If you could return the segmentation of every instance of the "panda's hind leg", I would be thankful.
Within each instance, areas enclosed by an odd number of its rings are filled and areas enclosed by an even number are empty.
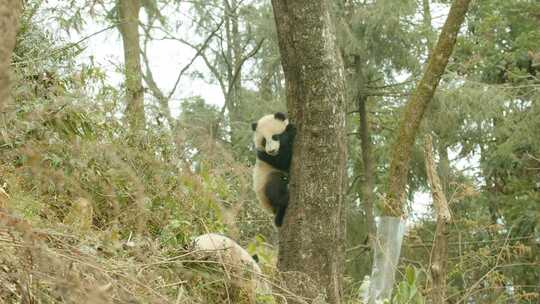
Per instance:
[[[265,193],[270,203],[275,215],[275,224],[278,228],[282,225],[289,198],[287,174],[277,171],[271,173],[268,177],[267,183],[265,189]]]
[[[275,224],[277,227],[281,227],[282,225],[285,214],[287,207],[287,205],[284,206],[279,208],[278,209],[275,216]]]

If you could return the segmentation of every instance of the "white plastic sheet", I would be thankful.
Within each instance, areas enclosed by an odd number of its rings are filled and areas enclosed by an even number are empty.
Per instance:
[[[394,284],[395,276],[405,229],[405,221],[397,217],[389,217],[385,216],[379,218],[377,225],[377,230],[376,237],[374,241],[374,258],[369,287],[369,304],[378,304],[391,297]]]

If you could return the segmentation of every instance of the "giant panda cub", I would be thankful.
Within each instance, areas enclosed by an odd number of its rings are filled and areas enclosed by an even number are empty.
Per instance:
[[[250,256],[248,252],[232,239],[222,235],[213,233],[209,233],[196,237],[193,241],[191,247],[194,256],[199,259],[206,259],[220,263],[231,277],[231,282],[234,288],[238,288],[239,291],[247,292],[248,303],[256,303],[256,295],[267,295],[271,294],[271,289],[264,279],[261,269],[254,257]]]
[[[274,114],[265,115],[256,122],[251,125],[254,132],[254,143],[256,151],[256,161],[253,173],[253,185],[257,198],[264,207],[272,212],[275,216],[275,224],[278,228],[282,225],[289,198],[288,185],[288,175],[290,167],[292,155],[292,145],[295,135],[296,130],[293,124],[290,124],[285,114],[278,112]]]

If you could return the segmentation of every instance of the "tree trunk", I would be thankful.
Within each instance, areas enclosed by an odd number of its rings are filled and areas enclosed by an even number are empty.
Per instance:
[[[433,202],[437,215],[437,219],[434,243],[430,258],[431,286],[428,296],[431,304],[444,304],[446,297],[446,282],[447,272],[448,250],[448,225],[451,219],[449,208],[437,171],[432,152],[432,141],[430,135],[425,138],[425,152],[426,170],[429,184],[432,192]]]
[[[12,52],[15,46],[17,30],[18,30],[18,23],[21,11],[21,0],[4,0],[0,2],[0,31],[3,35],[0,44],[0,112],[3,112],[5,106],[8,102],[10,97],[10,68]]]
[[[141,52],[140,45],[138,28],[139,22],[139,15],[141,4],[139,0],[118,0],[117,4],[119,17],[119,23],[118,27],[122,37],[124,53],[126,100],[127,105],[126,110],[126,115],[132,131],[144,128],[145,122],[145,117],[143,97],[142,76],[140,57]]]
[[[426,42],[428,54],[428,58],[429,57],[433,46],[433,40],[432,38],[433,34],[432,19],[430,9],[430,0],[422,0],[423,16],[423,20],[424,34],[426,38]]]
[[[301,296],[313,299],[325,300],[330,303],[342,303],[342,281],[344,269],[345,218],[344,209],[344,199],[346,184],[346,137],[345,120],[344,73],[343,64],[336,44],[335,31],[330,13],[331,5],[325,0],[300,0],[296,1],[272,0],[281,56],[287,89],[287,103],[292,122],[296,124],[298,130],[294,145],[294,153],[291,170],[289,205],[283,226],[280,231],[280,246],[278,264],[278,269],[283,272],[284,280],[290,290]]]
[[[449,196],[449,191],[451,172],[450,162],[447,149],[449,148],[443,143],[441,138],[439,138],[439,142],[437,146],[438,153],[439,157],[439,163],[437,167],[437,171],[439,176],[444,196]]]
[[[371,139],[368,120],[367,106],[368,96],[366,96],[366,91],[367,77],[365,73],[365,63],[360,56],[354,54],[353,58],[354,74],[352,78],[352,85],[355,90],[355,94],[360,120],[359,122],[358,133],[361,144],[361,148],[363,168],[363,179],[360,185],[360,190],[362,201],[366,215],[366,223],[368,234],[368,239],[371,247],[371,242],[375,236],[376,231],[373,208],[374,184],[375,173]],[[352,14],[352,8],[350,8],[348,15]],[[352,17],[348,16],[349,20]]]
[[[271,103],[278,98],[279,92],[275,85],[276,79],[277,78],[276,71],[280,72],[279,67],[280,62],[272,58],[262,57],[262,74],[261,80],[258,86],[261,98],[265,102]]]
[[[411,157],[411,153],[419,126],[425,111],[432,98],[448,62],[454,46],[461,25],[463,21],[470,2],[470,0],[455,0],[452,4],[448,17],[443,27],[438,41],[428,60],[427,67],[420,81],[408,101],[401,120],[397,137],[391,148],[392,155],[389,173],[389,184],[387,200],[383,210],[383,215],[399,217],[403,215],[402,204],[405,196],[407,177],[409,169],[409,161]]]
[[[226,102],[230,126],[230,133],[231,143],[236,152],[236,156],[242,155],[245,147],[242,146],[241,128],[245,126],[238,123],[242,121],[241,89],[242,85],[241,81],[242,75],[242,60],[243,54],[239,32],[238,3],[236,0],[224,0],[224,5],[225,9],[224,13],[226,38],[227,50],[226,48],[227,74],[228,90],[226,94],[227,101]]]
[[[367,97],[361,94],[358,98],[358,106],[360,117],[359,135],[360,135],[362,155],[363,164],[364,178],[361,188],[364,208],[366,215],[366,220],[368,232],[368,238],[371,243],[375,236],[375,227],[373,207],[374,181],[375,176],[371,137],[369,127],[367,115]]]

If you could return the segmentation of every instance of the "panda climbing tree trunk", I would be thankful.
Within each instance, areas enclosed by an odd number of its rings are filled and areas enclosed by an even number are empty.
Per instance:
[[[10,80],[9,69],[11,62],[12,53],[15,46],[17,29],[18,29],[18,22],[21,11],[21,0],[2,0],[0,3],[0,32],[3,36],[0,42],[0,112],[3,112],[5,107],[8,102],[10,94]]]
[[[335,30],[331,18],[331,3],[325,0],[272,0],[283,69],[286,81],[288,110],[292,123],[296,124],[298,132],[295,138],[291,171],[289,204],[283,226],[280,230],[280,241],[278,265],[287,288],[300,296],[310,298],[323,298],[328,303],[342,303],[342,280],[344,268],[344,257],[345,223],[344,208],[346,149],[344,83],[343,64],[336,43]]]

